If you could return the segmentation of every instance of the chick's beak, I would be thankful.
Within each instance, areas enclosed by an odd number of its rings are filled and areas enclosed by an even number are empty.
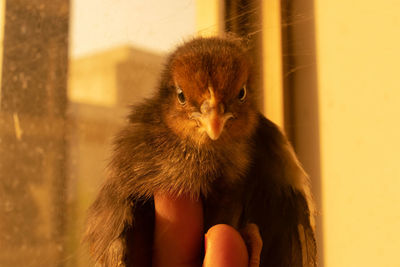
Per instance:
[[[202,122],[205,130],[209,137],[213,140],[217,140],[220,136],[224,128],[225,124],[228,119],[233,117],[231,113],[224,114],[220,114],[215,110],[214,110],[205,116],[203,116]]]
[[[232,112],[225,113],[223,104],[214,104],[207,100],[202,104],[200,109],[201,113],[192,113],[192,117],[196,119],[200,124],[199,126],[203,129],[212,140],[217,140],[220,136],[224,128],[226,121],[233,117]]]

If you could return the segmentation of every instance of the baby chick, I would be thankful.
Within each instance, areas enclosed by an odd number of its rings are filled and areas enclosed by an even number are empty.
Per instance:
[[[213,225],[224,223],[241,230],[252,222],[258,226],[263,244],[260,266],[316,266],[316,248],[314,234],[313,206],[307,176],[298,161],[290,144],[277,127],[257,110],[256,101],[258,94],[251,86],[253,72],[247,48],[238,38],[225,37],[195,38],[180,46],[170,55],[161,77],[158,89],[153,97],[132,108],[128,125],[116,136],[114,153],[109,166],[109,176],[89,211],[85,239],[89,244],[94,261],[105,266],[114,266],[120,263],[130,267],[136,254],[151,255],[154,221],[154,193],[165,192],[174,196],[187,195],[203,201],[205,232]],[[142,251],[133,251],[131,243],[142,242]],[[135,229],[141,232],[140,237],[135,234]]]

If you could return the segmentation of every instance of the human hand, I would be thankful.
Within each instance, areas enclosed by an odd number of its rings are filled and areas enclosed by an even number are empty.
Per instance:
[[[254,229],[255,226],[245,229],[244,233],[252,251],[249,259],[247,246],[240,233],[232,227],[227,225],[217,225],[209,229],[206,236],[203,240],[203,213],[201,201],[197,201],[182,197],[178,199],[172,198],[162,194],[155,195],[155,209],[156,217],[155,222],[154,243],[153,266],[168,267],[168,266],[181,267],[191,267],[203,265],[205,267],[245,267],[249,266],[254,267],[259,266],[259,258],[262,244],[261,239],[254,241],[254,236],[259,236],[258,229]],[[201,254],[204,239],[205,253],[204,259],[201,258]]]

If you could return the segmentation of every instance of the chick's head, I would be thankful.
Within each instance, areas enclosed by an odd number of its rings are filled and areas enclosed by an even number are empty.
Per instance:
[[[238,41],[221,38],[198,38],[182,45],[171,55],[166,68],[164,78],[164,117],[167,124],[180,138],[188,138],[199,144],[237,140],[249,137],[253,131],[256,122],[255,93],[249,85],[251,70],[247,49]]]

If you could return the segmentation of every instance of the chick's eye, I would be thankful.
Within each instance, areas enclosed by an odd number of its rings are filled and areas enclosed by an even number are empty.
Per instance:
[[[245,100],[247,93],[246,86],[244,85],[239,92],[238,97],[239,100],[243,102]]]
[[[184,105],[186,101],[183,91],[181,89],[181,88],[178,87],[177,90],[177,95],[179,103],[183,105],[183,103]]]

